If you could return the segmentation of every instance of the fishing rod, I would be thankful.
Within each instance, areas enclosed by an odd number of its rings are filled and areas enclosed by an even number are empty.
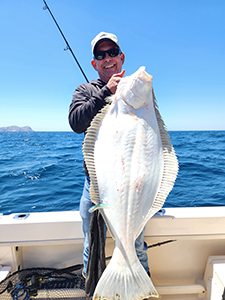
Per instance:
[[[82,68],[79,63],[70,46],[62,31],[53,15],[50,9],[45,0],[43,0],[43,1],[45,5],[43,8],[45,10],[47,9],[49,12],[52,18],[61,34],[63,38],[66,43],[67,47],[63,50],[67,51],[65,50],[70,50],[71,53],[76,62],[82,73],[84,77],[88,84],[89,82]]]
[[[169,243],[177,241],[175,240],[168,240],[163,242],[162,242],[151,245],[150,245],[146,248],[149,248],[147,249],[156,247]]]
[[[168,240],[166,241],[165,241],[158,243],[147,246],[148,249],[151,248],[157,247],[165,244],[170,243],[177,241],[178,240]],[[106,261],[110,260],[112,257],[113,256],[108,256],[110,257],[106,257]]]

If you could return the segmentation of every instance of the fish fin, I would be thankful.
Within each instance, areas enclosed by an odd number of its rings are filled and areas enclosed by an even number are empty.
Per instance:
[[[145,299],[151,297],[158,298],[158,294],[150,278],[141,264],[137,258],[135,265],[134,263],[131,268],[127,267],[122,269],[115,262],[115,256],[114,256],[107,267],[104,271],[98,283],[94,292],[93,299],[98,300],[135,300]]]
[[[112,100],[115,100],[115,95],[111,95],[105,98],[105,102],[110,104],[114,101]]]
[[[164,203],[168,195],[172,189],[177,176],[178,170],[179,169],[178,162],[174,149],[171,143],[170,138],[168,133],[164,122],[160,114],[153,90],[153,103],[156,117],[160,134],[163,152],[164,162],[164,166],[163,171],[162,180],[155,199],[151,209],[149,213],[146,217],[148,219],[153,215],[160,210]]]
[[[109,207],[109,205],[104,203],[100,203],[96,205],[91,207],[88,211],[90,212],[88,213],[91,213],[98,209],[108,209]]]
[[[96,205],[100,203],[100,200],[98,186],[95,168],[94,157],[94,152],[95,142],[98,131],[103,119],[105,116],[108,110],[109,110],[110,104],[108,104],[96,115],[92,121],[90,126],[87,130],[87,132],[85,136],[83,146],[82,148],[83,152],[84,160],[86,164],[90,178],[90,193],[91,201]]]
[[[88,171],[90,179],[90,191],[89,189],[91,201],[96,205],[100,204],[101,202],[99,192],[97,179],[95,167],[94,154],[95,143],[97,134],[100,126],[103,120],[111,105],[112,104],[107,104],[107,105],[103,107],[99,113],[94,117],[89,127],[85,136],[82,149],[83,151],[84,160],[86,164]],[[113,239],[115,239],[115,238],[105,217],[104,211],[100,209],[100,211],[105,222]]]

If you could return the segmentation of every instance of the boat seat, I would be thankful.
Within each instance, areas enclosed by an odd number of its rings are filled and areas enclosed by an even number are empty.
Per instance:
[[[4,266],[0,265],[0,282],[6,278],[9,274],[11,270],[11,266]]]
[[[159,295],[178,295],[197,294],[203,294],[206,292],[204,286],[200,284],[195,284],[191,285],[187,285],[161,286],[157,286],[155,287]]]

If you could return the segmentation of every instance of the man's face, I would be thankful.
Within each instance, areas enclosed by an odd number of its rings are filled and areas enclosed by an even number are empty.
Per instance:
[[[115,57],[110,57],[107,52],[105,58],[101,60],[94,59],[91,61],[92,65],[97,72],[98,72],[100,79],[106,83],[108,83],[109,80],[112,76],[113,75],[121,72],[122,66],[124,62],[124,54],[122,53]],[[111,48],[115,48],[116,46],[113,42],[109,41],[105,41],[101,43],[97,46],[96,52],[97,52],[101,50],[105,51],[110,49]]]

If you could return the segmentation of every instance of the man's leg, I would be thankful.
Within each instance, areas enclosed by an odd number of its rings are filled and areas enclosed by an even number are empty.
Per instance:
[[[147,254],[147,244],[144,240],[145,226],[144,228],[140,234],[137,238],[135,242],[135,247],[138,258],[144,268],[149,275],[148,257]]]
[[[80,202],[80,213],[82,220],[82,224],[84,236],[85,242],[84,240],[83,259],[83,265],[84,265],[83,269],[83,273],[84,277],[86,275],[86,271],[88,259],[89,251],[89,229],[90,225],[91,213],[88,212],[89,208],[91,208],[92,204],[90,197],[89,190],[90,184],[90,180],[87,176],[85,179],[85,180],[83,192]]]
[[[88,210],[92,207],[92,204],[89,192],[90,184],[90,179],[86,176],[85,180],[83,192],[80,202],[80,213],[82,220],[82,225],[84,236],[85,242],[84,240],[83,259],[83,266],[84,264],[83,271],[83,275],[86,276],[87,265],[88,261],[89,251],[89,242],[90,244],[89,237],[89,231],[91,218],[91,214]],[[107,227],[104,221],[104,235],[106,240],[106,235]]]

